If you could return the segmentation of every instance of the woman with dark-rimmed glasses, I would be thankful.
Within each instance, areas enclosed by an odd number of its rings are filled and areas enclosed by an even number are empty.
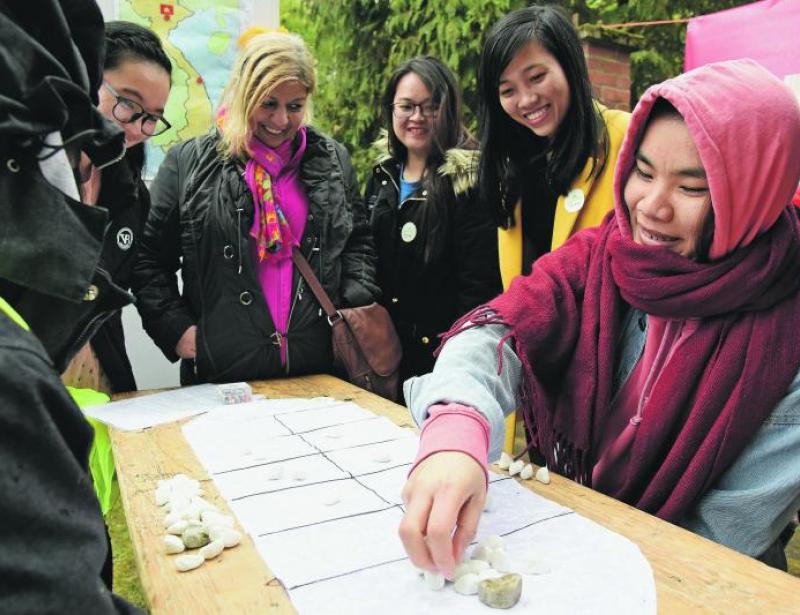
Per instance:
[[[383,295],[382,301],[392,316],[402,344],[401,379],[423,374],[432,369],[438,334],[448,329],[459,316],[500,292],[496,234],[491,217],[473,197],[478,155],[475,143],[462,123],[460,90],[452,72],[438,59],[426,56],[408,60],[395,70],[385,89],[382,105],[388,136],[378,140],[375,166],[366,194],[378,256],[378,279]]]
[[[107,273],[106,290],[98,283],[92,309],[87,313],[81,326],[64,349],[64,358],[70,361],[62,378],[67,385],[110,393],[134,390],[136,386],[125,346],[120,307],[128,302],[108,290],[112,288],[127,294],[131,269],[150,204],[149,194],[141,177],[144,161],[144,141],[171,128],[163,114],[171,86],[171,64],[157,36],[148,29],[130,22],[116,21],[106,25],[106,54],[98,107],[106,117],[115,121],[125,132],[126,154],[118,163],[101,169],[92,166],[87,160],[80,167],[82,201],[89,204],[101,204],[109,211],[109,223],[99,266]]]

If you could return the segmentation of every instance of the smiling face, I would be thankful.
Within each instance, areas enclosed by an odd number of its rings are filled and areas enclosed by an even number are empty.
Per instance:
[[[146,112],[162,117],[171,86],[169,73],[160,65],[150,61],[132,59],[123,62],[115,68],[104,71],[103,78],[114,90],[118,95],[141,105]],[[99,101],[98,108],[105,117],[114,121],[124,130],[126,147],[132,147],[146,140],[150,136],[143,134],[141,120],[123,124],[113,117],[113,111],[118,99],[104,86],[99,89]]]
[[[270,94],[252,114],[250,120],[252,134],[268,147],[274,148],[294,138],[304,119],[308,90],[303,84],[296,80],[288,80],[275,87]]]
[[[710,214],[711,205],[708,181],[699,155],[685,122],[678,115],[665,115],[652,120],[646,130],[635,157],[635,165],[624,187],[624,199],[629,209],[633,239],[639,244],[667,248],[688,258],[695,258],[705,221]]]
[[[409,72],[398,81],[393,101],[396,106],[406,104],[415,106],[411,115],[405,118],[400,118],[393,111],[392,118],[392,127],[397,138],[407,149],[410,155],[425,159],[431,150],[436,113],[424,116],[421,108],[432,103],[432,93],[415,72]]]
[[[501,74],[498,89],[500,103],[505,113],[518,123],[529,129],[539,137],[552,138],[556,133],[568,111],[570,103],[570,88],[564,72],[556,58],[539,44],[531,41],[519,50]]]

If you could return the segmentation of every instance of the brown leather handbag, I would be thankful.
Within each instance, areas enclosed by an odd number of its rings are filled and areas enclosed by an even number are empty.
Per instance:
[[[401,344],[390,316],[384,307],[374,302],[362,307],[336,309],[299,249],[295,248],[293,252],[293,261],[325,312],[332,331],[332,343],[335,366],[345,371],[350,382],[362,388],[392,401],[396,401],[399,387],[399,367],[402,356]]]

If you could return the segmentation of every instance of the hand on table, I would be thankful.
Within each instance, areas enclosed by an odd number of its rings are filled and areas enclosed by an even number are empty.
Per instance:
[[[175,351],[178,356],[183,359],[194,359],[196,356],[196,344],[197,326],[192,324],[182,335],[175,347]]]
[[[441,452],[432,455],[424,460],[416,467],[403,488],[402,496],[407,510],[399,528],[400,537],[411,560],[416,566],[430,570],[439,569],[449,580],[453,578],[455,566],[460,562],[466,547],[474,538],[486,495],[486,476],[479,463],[470,456],[460,452]]]

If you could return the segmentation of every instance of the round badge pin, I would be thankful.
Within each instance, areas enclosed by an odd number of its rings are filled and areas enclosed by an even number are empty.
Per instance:
[[[580,188],[575,188],[568,193],[565,198],[564,205],[567,212],[573,213],[579,211],[583,207],[585,200],[584,192]]]
[[[133,234],[132,230],[128,227],[122,227],[118,232],[116,236],[116,241],[118,246],[121,250],[125,251],[129,250],[133,243]]]
[[[415,239],[417,235],[417,229],[416,225],[412,222],[407,222],[402,226],[401,231],[401,237],[404,242],[409,243]]]

